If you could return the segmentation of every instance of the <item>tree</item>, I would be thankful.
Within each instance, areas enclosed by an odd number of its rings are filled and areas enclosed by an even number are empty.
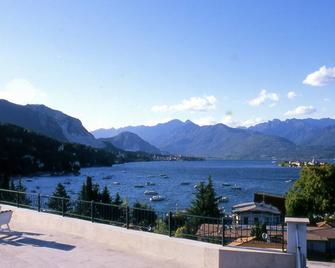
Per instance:
[[[87,175],[86,182],[87,183],[83,183],[81,190],[78,197],[78,200],[87,201],[100,201],[99,186],[98,184],[93,184],[92,179],[92,177],[88,176]]]
[[[323,166],[314,166],[304,167],[300,177],[289,191],[287,195],[285,204],[286,206],[287,215],[290,216],[309,217],[312,223],[313,222],[318,219],[335,213],[335,165],[327,164]]]
[[[112,201],[113,205],[114,205],[118,206],[122,204],[123,202],[118,192],[117,192],[115,196],[113,203]]]
[[[65,212],[69,210],[70,208],[70,198],[66,191],[66,190],[63,184],[59,183],[58,183],[56,187],[55,192],[51,195],[53,196],[49,199],[48,206],[49,208],[59,212],[63,211]]]
[[[105,186],[102,191],[100,195],[100,201],[105,204],[110,204],[112,203],[112,199],[110,195],[110,193],[107,186]]]
[[[256,240],[264,240],[263,235],[264,233],[267,234],[266,224],[264,224],[260,225],[257,221],[256,224],[252,227],[251,232],[250,234],[256,238]]]
[[[195,197],[196,198],[192,201],[191,206],[187,211],[190,214],[199,216],[210,217],[220,217],[221,215],[219,208],[217,203],[216,196],[211,177],[208,177],[208,183],[206,184],[202,182],[198,185],[197,190]]]
[[[149,229],[149,230],[155,225],[157,218],[157,216],[155,212],[151,207],[146,204],[141,203],[139,202],[135,202],[133,206],[132,213],[132,220],[133,224],[142,228]]]
[[[209,175],[208,179],[208,183],[206,184],[202,182],[198,184],[197,191],[195,197],[191,204],[191,207],[186,212],[192,215],[186,216],[185,228],[183,229],[183,233],[187,232],[190,235],[195,235],[201,225],[205,223],[212,224],[214,223],[217,224],[217,219],[211,219],[214,218],[219,218],[221,215],[218,205],[215,192],[212,181],[211,177]]]
[[[4,175],[0,175],[0,188],[3,189],[10,189],[10,182],[13,180],[11,180],[9,175],[7,174],[2,174]]]

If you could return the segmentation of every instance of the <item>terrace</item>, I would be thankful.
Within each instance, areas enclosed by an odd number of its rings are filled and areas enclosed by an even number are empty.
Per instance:
[[[95,211],[104,211],[96,208],[96,204],[88,206],[91,215],[80,218],[72,214],[73,210],[59,212],[47,209],[42,196],[37,198],[22,196],[16,192],[1,196],[1,203],[8,203],[2,206],[1,210],[13,210],[13,215],[10,225],[13,232],[2,232],[0,239],[0,258],[10,267],[25,267],[29,266],[40,267],[46,263],[52,267],[67,267],[71,266],[98,267],[181,267],[270,267],[295,267],[295,255],[276,249],[246,248],[245,247],[227,246],[203,242],[201,241],[222,242],[222,230],[219,239],[213,239],[217,234],[210,235],[209,228],[204,225],[199,230],[206,233],[184,234],[183,238],[173,237],[176,232],[171,223],[173,218],[169,212],[167,234],[162,235],[153,232],[150,228],[133,220],[134,215],[138,215],[134,208],[126,208],[124,221],[113,222],[112,213],[107,213],[109,219],[99,216],[106,221],[101,221]],[[214,224],[214,219],[209,218],[202,221]],[[192,218],[192,222],[202,223],[196,218]],[[18,199],[9,199],[10,195]],[[153,215],[147,211],[147,215]]]

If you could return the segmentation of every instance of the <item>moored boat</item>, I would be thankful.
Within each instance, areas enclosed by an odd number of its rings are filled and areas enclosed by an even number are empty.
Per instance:
[[[241,190],[243,189],[239,186],[235,184],[236,185],[232,186],[232,189],[235,190]]]
[[[157,196],[158,194],[156,191],[152,190],[148,190],[144,191],[144,194],[147,195]]]
[[[151,201],[161,201],[165,200],[165,197],[160,195],[155,195],[151,197],[150,200]]]

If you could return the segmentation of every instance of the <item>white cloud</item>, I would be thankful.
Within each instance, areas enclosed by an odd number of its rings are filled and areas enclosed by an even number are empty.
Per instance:
[[[267,102],[271,102],[269,106],[271,107],[275,106],[276,102],[280,101],[279,100],[279,97],[277,93],[269,92],[266,91],[268,90],[261,90],[257,97],[248,101],[249,105],[254,106],[258,106]]]
[[[327,68],[326,66],[321,66],[320,69],[308,75],[307,76],[304,80],[303,83],[304,84],[312,86],[325,86],[331,83],[331,82],[335,82],[335,67],[331,67]]]
[[[150,109],[154,112],[176,112],[189,111],[193,112],[200,111],[207,111],[215,109],[216,102],[217,100],[215,96],[207,96],[203,97],[192,97],[188,99],[183,100],[181,103],[173,105],[155,105]]]
[[[260,123],[263,123],[264,122],[263,118],[259,117],[253,119],[249,119],[245,121],[244,121],[239,125],[243,127],[248,127],[256,125]]]
[[[286,116],[303,116],[312,114],[316,112],[316,108],[315,108],[312,106],[298,106],[298,107],[285,113]]]
[[[211,116],[207,116],[209,117],[205,117],[199,118],[194,120],[194,123],[201,126],[209,125],[213,125],[217,123],[215,119]]]
[[[231,127],[235,127],[238,126],[239,122],[234,119],[233,114],[232,112],[226,112],[226,113],[223,118],[221,122],[222,123],[226,125]]]
[[[162,118],[164,119],[160,119],[154,120],[154,119],[146,121],[143,123],[139,125],[151,126],[154,126],[161,123],[166,123],[174,119],[172,118]]]
[[[323,101],[326,102],[330,102],[330,98],[324,98]]]
[[[17,103],[17,104],[40,103],[44,103],[46,99],[46,94],[42,91],[34,87],[31,82],[25,79],[21,79],[17,78],[8,82],[5,86],[3,90],[0,90],[0,99],[5,99],[11,102]]]
[[[294,91],[293,91],[289,91],[287,95],[287,98],[289,99],[293,99],[298,96],[297,95]]]

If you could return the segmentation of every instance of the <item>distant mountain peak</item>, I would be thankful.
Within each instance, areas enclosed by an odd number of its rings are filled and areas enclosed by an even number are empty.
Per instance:
[[[69,116],[60,111],[52,109],[42,104],[34,104],[20,105],[12,103],[8,101],[2,100],[0,103],[0,122],[13,124],[36,132],[58,140],[83,144],[95,147],[101,147],[103,144],[96,140],[91,133],[86,130],[79,119]]]
[[[127,131],[125,131],[113,137],[109,138],[105,138],[99,139],[104,142],[109,142],[114,146],[117,148],[127,151],[142,152],[144,152],[152,154],[159,154],[161,153],[159,149],[144,140],[140,137],[134,133]]]

